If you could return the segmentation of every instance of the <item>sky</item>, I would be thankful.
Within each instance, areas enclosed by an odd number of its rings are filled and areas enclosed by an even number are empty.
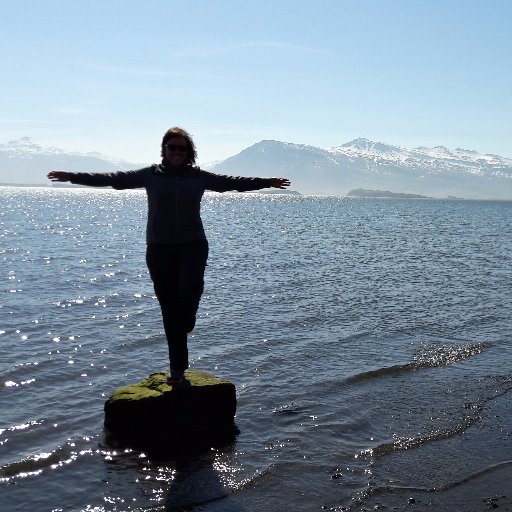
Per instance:
[[[270,139],[327,148],[341,145],[359,137],[404,147],[444,145],[512,157],[512,0],[143,0],[0,0],[0,144],[23,137],[31,137],[35,143],[78,152],[96,151],[131,162],[149,163],[158,161],[161,138],[168,128],[179,125],[193,134],[200,164],[225,159],[260,141]]]

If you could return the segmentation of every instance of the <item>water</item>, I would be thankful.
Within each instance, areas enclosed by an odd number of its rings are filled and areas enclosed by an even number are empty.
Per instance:
[[[210,242],[210,258],[198,323],[190,342],[192,366],[230,379],[236,385],[238,405],[236,423],[240,433],[233,445],[177,460],[161,460],[133,450],[117,451],[104,442],[102,405],[113,390],[167,367],[167,351],[158,307],[144,262],[145,196],[143,192],[84,189],[0,188],[0,254],[3,298],[0,304],[0,501],[1,511],[81,511],[178,510],[203,511],[360,510],[406,498],[411,491],[433,496],[512,462],[510,411],[512,392],[511,306],[512,202],[352,199],[241,194],[205,195],[202,214]]]

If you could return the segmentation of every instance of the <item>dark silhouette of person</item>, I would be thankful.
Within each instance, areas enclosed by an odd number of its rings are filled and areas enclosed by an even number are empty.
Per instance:
[[[161,144],[161,162],[138,170],[110,173],[77,173],[53,171],[48,174],[48,178],[53,181],[93,186],[110,186],[116,189],[145,188],[148,202],[148,213],[146,235],[147,246],[146,261],[162,313],[164,328],[169,348],[170,374],[166,380],[169,385],[180,384],[189,365],[188,357],[187,336],[194,328],[198,308],[204,285],[204,275],[208,254],[208,245],[200,215],[201,198],[206,190],[219,192],[230,191],[250,191],[270,187],[284,189],[290,185],[290,180],[283,178],[237,177],[220,175],[202,170],[195,165],[197,154],[194,143],[188,132],[181,128],[173,127],[164,134]]]

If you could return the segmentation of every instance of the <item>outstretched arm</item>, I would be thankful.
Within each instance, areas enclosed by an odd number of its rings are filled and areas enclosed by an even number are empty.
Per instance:
[[[284,178],[272,178],[271,181],[271,187],[275,188],[284,189],[287,187],[289,187],[291,183],[288,179]]]
[[[205,189],[217,192],[235,191],[243,192],[259,190],[270,187],[284,189],[290,185],[290,181],[285,178],[271,178],[249,177],[219,175],[211,172],[199,170],[199,174],[202,178]]]
[[[155,167],[151,166],[143,169],[128,171],[120,171],[112,173],[90,173],[78,172],[52,171],[47,174],[48,178],[55,182],[70,182],[74,184],[98,187],[105,187],[109,186],[115,189],[124,189],[144,187],[149,173],[154,173]]]

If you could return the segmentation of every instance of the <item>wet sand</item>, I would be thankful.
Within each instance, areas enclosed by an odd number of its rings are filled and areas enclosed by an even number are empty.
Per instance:
[[[381,510],[408,511],[463,512],[486,512],[490,510],[512,511],[512,463],[507,463],[489,470],[485,473],[446,490],[421,493],[417,492],[405,493],[398,495],[389,495],[367,501],[364,506],[356,509],[360,511]]]

